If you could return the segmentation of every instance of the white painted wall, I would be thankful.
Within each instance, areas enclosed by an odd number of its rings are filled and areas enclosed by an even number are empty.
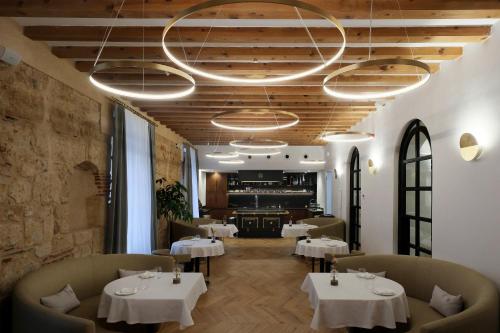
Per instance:
[[[273,156],[269,159],[264,156],[254,156],[250,159],[243,155],[238,158],[244,160],[246,164],[240,165],[227,165],[219,164],[217,160],[208,158],[204,155],[212,152],[217,148],[214,146],[200,145],[196,146],[199,156],[200,169],[225,172],[237,170],[275,170],[298,171],[316,171],[324,169],[324,165],[314,166],[300,164],[300,160],[304,160],[303,155],[308,154],[308,160],[325,159],[325,150],[323,146],[290,146],[283,149],[281,154]],[[228,146],[219,146],[216,151],[229,152],[235,151],[235,148]],[[287,153],[291,157],[288,159],[284,158]]]
[[[433,257],[457,262],[476,269],[492,279],[500,286],[500,266],[496,257],[500,250],[500,134],[500,24],[492,29],[492,37],[483,44],[467,46],[463,57],[459,60],[441,65],[442,69],[434,75],[426,86],[400,97],[355,127],[360,130],[375,130],[376,138],[373,142],[359,144],[362,170],[362,231],[361,240],[363,249],[371,253],[392,253],[396,251],[397,231],[397,162],[400,142],[406,126],[411,120],[417,118],[423,121],[431,134],[433,159]],[[352,146],[347,144],[333,144],[328,147],[332,157],[328,164],[342,171],[342,176],[336,180],[334,197],[336,214],[347,218],[347,202],[348,163]],[[466,162],[461,159],[458,148],[459,136],[465,132],[472,132],[484,147],[484,153],[478,161]],[[367,171],[367,158],[371,158],[379,163],[378,174],[370,175]]]

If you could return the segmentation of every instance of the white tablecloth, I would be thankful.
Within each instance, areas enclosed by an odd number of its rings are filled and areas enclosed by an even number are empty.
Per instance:
[[[382,326],[388,328],[395,328],[397,322],[406,323],[410,313],[408,304],[404,289],[401,285],[394,281],[380,277],[370,280],[359,278],[355,274],[343,273],[337,274],[339,286],[330,286],[330,273],[308,273],[302,285],[301,290],[309,294],[309,300],[314,311],[311,328],[316,329],[323,327],[331,328],[356,327],[371,329],[376,326]],[[378,296],[372,292],[373,288],[388,288],[396,292],[394,296]]]
[[[195,306],[199,297],[208,290],[202,273],[181,273],[181,284],[173,284],[174,273],[157,273],[156,277],[149,279],[141,279],[136,275],[115,280],[106,285],[102,293],[98,310],[98,318],[107,318],[107,322],[112,323],[122,321],[132,324],[140,323],[147,324],[175,321],[179,322],[181,329],[194,324],[191,313]],[[117,296],[114,292],[122,288],[138,288],[138,293],[128,296]]]
[[[192,258],[202,257],[219,256],[224,254],[224,246],[222,242],[217,239],[215,243],[211,243],[211,239],[201,239],[197,240],[183,240],[175,242],[171,245],[171,249],[170,251],[172,255],[190,254]]]
[[[336,254],[349,254],[348,244],[345,242],[337,240],[331,240],[311,239],[311,243],[307,243],[306,240],[301,240],[297,242],[295,254],[302,255],[308,257],[321,258],[325,258],[325,253]]]
[[[238,233],[238,231],[237,227],[233,224],[228,224],[224,226],[223,224],[208,224],[204,225],[199,225],[199,227],[208,230],[208,236],[211,237],[212,235],[212,228],[216,237],[226,237],[233,238],[234,234]]]
[[[293,237],[294,238],[307,236],[307,231],[311,229],[317,228],[317,226],[315,225],[303,224],[293,224],[290,228],[289,224],[285,224],[282,229],[281,236],[285,238],[289,237]]]

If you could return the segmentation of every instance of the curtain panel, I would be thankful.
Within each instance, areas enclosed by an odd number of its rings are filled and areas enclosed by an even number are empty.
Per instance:
[[[125,109],[120,105],[115,105],[113,113],[113,134],[110,143],[109,151],[110,155],[110,177],[111,181],[110,188],[110,194],[108,210],[108,219],[105,232],[105,253],[126,253],[127,247],[127,174],[126,151],[125,118]]]

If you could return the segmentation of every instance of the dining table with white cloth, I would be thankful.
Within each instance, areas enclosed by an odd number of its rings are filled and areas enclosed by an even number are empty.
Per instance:
[[[210,274],[210,257],[216,256],[220,256],[224,254],[224,244],[219,240],[215,240],[213,243],[211,239],[200,239],[192,238],[194,239],[182,240],[172,243],[170,251],[171,255],[178,255],[189,254],[194,261],[195,267],[195,271],[198,272],[200,271],[200,258],[206,258],[207,268],[207,278]]]
[[[168,273],[154,272],[150,278],[142,278],[138,275],[129,276],[112,281],[105,286],[101,295],[98,311],[97,318],[106,318],[107,323],[114,323],[123,321],[129,324],[155,324],[175,321],[179,323],[181,329],[194,325],[191,313],[201,295],[207,292],[207,288],[203,275],[199,273],[181,273],[181,281],[178,285],[173,283],[174,273]],[[126,296],[116,295],[125,288],[132,289],[136,292]]]
[[[324,238],[320,239],[310,239],[308,244],[308,240],[301,240],[297,242],[296,246],[295,255],[301,255],[307,257],[311,257],[312,265],[312,270],[314,273],[315,258],[320,258],[320,272],[324,272],[324,259],[326,253],[334,255],[339,254],[349,254],[349,248],[347,243],[343,241],[334,239]]]
[[[284,224],[282,228],[281,235],[281,237],[286,238],[295,238],[304,237],[308,235],[308,231],[317,227],[316,225],[308,224],[303,224],[297,223],[299,224]]]
[[[234,235],[239,232],[235,224],[206,224],[204,225],[199,225],[199,227],[207,230],[208,232],[208,236],[211,237],[214,235],[219,238],[223,238],[227,237],[230,238],[234,238]],[[213,229],[213,234],[212,232]]]
[[[392,329],[396,328],[396,323],[407,323],[410,313],[409,307],[404,288],[397,282],[381,277],[376,276],[372,279],[362,278],[359,273],[341,273],[335,274],[339,284],[335,286],[330,285],[331,277],[330,273],[308,273],[300,289],[309,294],[309,302],[314,311],[313,317],[310,325],[312,329],[352,327],[371,329],[377,326]],[[394,295],[386,295],[387,291],[391,291]]]

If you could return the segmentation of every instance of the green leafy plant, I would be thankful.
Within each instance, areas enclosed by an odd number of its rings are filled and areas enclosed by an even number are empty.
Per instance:
[[[192,222],[192,216],[190,204],[186,198],[187,190],[183,185],[178,182],[171,184],[167,183],[166,178],[161,178],[155,181],[158,187],[156,191],[157,209],[157,214],[158,218],[164,217],[166,220],[171,222],[179,219],[185,221]]]

